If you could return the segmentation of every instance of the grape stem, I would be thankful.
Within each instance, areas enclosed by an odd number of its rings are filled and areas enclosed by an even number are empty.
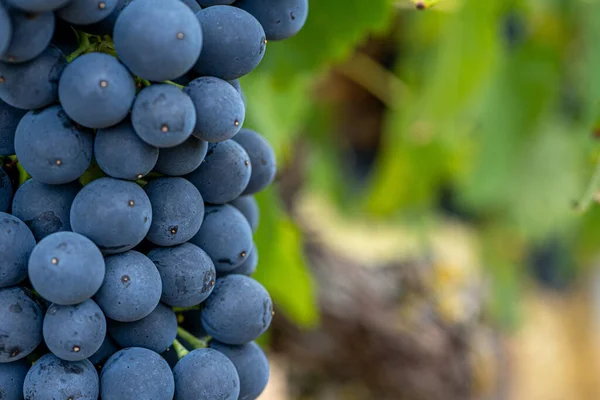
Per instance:
[[[194,306],[190,307],[173,307],[173,311],[177,313],[179,313],[194,310],[201,310],[201,306]],[[153,172],[148,175],[149,178],[156,178],[164,176],[163,174],[158,174]]]
[[[191,334],[191,333],[180,327],[179,326],[177,331],[178,335],[196,349],[209,347],[208,346],[207,341],[198,338]]]
[[[163,83],[172,85],[177,87],[181,89],[185,88],[183,87],[185,86],[181,85],[169,80],[165,81],[163,81]]]
[[[180,359],[186,356],[189,352],[176,338],[173,342],[173,347],[177,353],[178,359]]]
[[[583,196],[575,205],[574,209],[578,214],[582,214],[586,212],[594,201],[600,202],[600,155],[597,162],[596,168],[590,180],[586,190]]]
[[[72,53],[67,56],[67,59],[69,63],[86,52],[89,51],[92,47],[90,40],[90,35],[86,33],[82,32],[77,32],[78,37],[79,41],[79,47]]]

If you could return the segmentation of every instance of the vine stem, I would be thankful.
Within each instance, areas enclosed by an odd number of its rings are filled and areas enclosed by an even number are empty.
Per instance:
[[[177,87],[181,89],[185,88],[183,87],[185,86],[181,85],[169,80],[165,81],[163,81],[163,83],[172,85]]]
[[[173,307],[173,311],[177,313],[182,312],[184,312],[194,310],[201,310],[201,307],[199,306],[194,306],[190,307]],[[153,174],[152,172],[149,176],[149,178],[151,174]],[[161,174],[160,176],[165,176]],[[153,175],[152,177],[154,177]]]
[[[92,48],[90,41],[90,35],[87,34],[83,32],[78,32],[79,40],[79,47],[72,53],[67,56],[67,59],[69,63],[86,52]]]
[[[178,359],[180,359],[186,356],[189,352],[176,338],[173,342],[173,347],[177,353]]]
[[[208,346],[206,341],[198,338],[193,335],[186,330],[180,327],[179,326],[177,331],[178,335],[196,349],[202,348],[206,348]]]
[[[586,212],[594,201],[598,201],[600,192],[600,157],[599,155],[595,170],[589,182],[586,190],[582,198],[576,203],[574,208],[577,213],[582,214]]]

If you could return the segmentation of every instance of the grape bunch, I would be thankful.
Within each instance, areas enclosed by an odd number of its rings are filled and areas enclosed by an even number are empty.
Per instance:
[[[275,153],[265,137],[244,127],[246,100],[238,79],[254,70],[264,57],[268,41],[286,40],[303,27],[309,10],[306,0],[9,0],[0,0],[0,191],[0,400],[217,400],[256,399],[267,385],[270,364],[255,340],[267,330],[273,317],[273,304],[266,289],[251,277],[259,261],[253,237],[259,223],[259,210],[254,196],[273,182],[276,172]]]

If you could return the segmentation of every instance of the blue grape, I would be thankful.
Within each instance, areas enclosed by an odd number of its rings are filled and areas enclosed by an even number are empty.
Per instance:
[[[189,96],[173,85],[163,84],[157,84],[145,88],[137,95],[131,114],[131,118],[134,129],[140,138],[150,145],[162,148],[174,147],[183,143],[190,137],[196,124],[196,112],[192,101]]]
[[[24,280],[27,275],[27,264],[31,253],[36,244],[34,236],[26,224],[17,218],[7,213],[0,212],[0,258],[3,262],[0,266],[0,288],[12,286]]]
[[[156,307],[160,301],[162,290],[161,277],[156,267],[148,257],[136,251],[129,251],[121,254],[105,257],[106,272],[103,284],[94,298],[108,318],[123,322],[130,322],[139,320],[149,315]]]
[[[256,270],[258,263],[258,250],[255,243],[249,255],[245,261],[239,266],[224,275],[236,274],[249,276],[253,275]]]
[[[165,148],[161,149],[155,170],[166,175],[173,176],[183,176],[188,174],[198,168],[204,159],[208,149],[208,143],[192,136],[182,144],[172,148]]]
[[[90,130],[81,129],[71,121],[60,106],[52,106],[40,111],[31,111],[24,116],[17,128],[15,139],[15,151],[21,165],[34,179],[47,184],[63,184],[71,182],[79,178],[87,169],[91,163],[93,148],[93,135]]]
[[[158,269],[163,283],[161,301],[171,306],[178,307],[190,307],[202,303],[212,292],[216,278],[214,265],[209,256],[200,248],[190,243],[185,243],[175,247],[153,249],[148,255]]]
[[[234,269],[243,263],[250,252],[252,248],[252,232],[250,227],[244,216],[235,207],[228,205],[212,206],[206,207],[204,221],[197,235],[192,238],[190,242],[202,248],[211,258],[215,266],[217,273],[222,274]]]
[[[43,356],[32,366],[25,379],[23,391],[25,399],[32,400],[66,399],[81,400],[97,400],[99,393],[99,379],[96,370],[89,360],[84,360],[76,362],[71,362],[63,360],[50,353]]]
[[[23,383],[31,365],[32,364],[25,359],[24,359],[11,363],[0,363],[0,399],[5,400],[23,400]]]
[[[41,54],[49,45],[53,35],[55,26],[55,20],[52,12],[45,12],[37,14],[26,13],[15,9],[10,9],[9,13],[12,25],[12,33],[10,45],[5,51],[2,57],[2,61],[10,63],[22,63],[32,60]]]
[[[201,77],[192,81],[184,88],[184,92],[189,95],[194,105],[196,113],[196,124],[192,134],[196,137],[209,142],[221,142],[229,139],[236,135],[239,131],[244,122],[245,116],[245,109],[244,104],[240,95],[229,83],[220,79],[212,77]]]
[[[144,79],[155,81],[163,81],[177,78],[189,71],[195,64],[202,48],[203,37],[202,30],[198,21],[191,9],[178,0],[136,0],[122,11],[116,22],[114,30],[114,42],[116,51],[123,63],[136,75]]]
[[[188,241],[199,231],[204,215],[204,203],[201,195],[197,188],[185,179],[173,177],[152,180],[144,188],[152,204],[153,220],[146,238],[153,243],[162,246],[171,246],[180,244]]]
[[[238,373],[240,381],[240,391],[239,400],[256,400],[264,390],[268,382],[270,370],[268,360],[264,352],[254,341],[240,346],[235,346],[227,345],[212,339],[210,343],[210,348],[217,350],[227,356],[234,365]]]
[[[9,14],[6,8],[0,2],[0,58],[5,53],[9,46],[12,38],[12,25]]]
[[[244,195],[246,196],[241,196],[228,203],[236,208],[245,216],[251,227],[253,232],[257,231],[259,225],[260,215],[260,210],[257,203],[256,199],[251,195]]]
[[[16,129],[21,118],[25,115],[27,111],[15,108],[0,100],[0,156],[7,156],[15,154],[14,144],[14,140]]]
[[[194,350],[185,356],[178,362],[173,370],[175,385],[175,400],[238,400],[238,396],[240,392],[240,381],[235,367],[231,361],[223,354],[215,350],[206,348]]]
[[[101,252],[93,242],[84,236],[73,232],[57,232],[46,237],[36,245],[31,254],[28,267],[29,277],[34,288],[45,300],[61,305],[74,305],[90,299],[98,290],[102,284],[105,273],[105,264]]]
[[[145,192],[136,183],[107,178],[100,178],[85,186],[78,194],[72,204],[70,215],[70,219],[72,230],[92,239],[105,254],[115,254],[124,252],[131,249],[140,243],[147,234],[152,222],[152,210],[150,202]]]
[[[106,335],[106,319],[101,309],[93,300],[89,299],[80,304],[68,306],[54,304],[49,307],[46,313],[43,324],[43,331],[44,341],[53,354],[67,361],[80,361],[88,358],[99,350]]]
[[[10,209],[12,201],[13,195],[13,189],[12,184],[10,178],[4,169],[0,168],[0,212],[6,212]]]
[[[102,344],[98,350],[91,356],[87,359],[95,366],[100,366],[104,364],[113,354],[120,350],[109,335],[106,335],[104,340]]]
[[[133,322],[121,322],[109,320],[108,328],[110,336],[122,347],[141,347],[149,349],[158,353],[165,351],[173,342],[176,337],[178,324],[176,316],[172,309],[161,303],[159,303],[157,307],[147,316],[140,320]]]
[[[187,177],[192,184],[197,187],[206,202],[213,204],[223,204],[233,200],[240,196],[248,184],[252,173],[252,167],[249,156],[243,148],[236,142],[232,140],[210,145],[204,161],[200,166]]]
[[[100,2],[97,0],[70,0],[66,6],[56,11],[57,16],[67,22],[77,25],[87,25],[96,23],[108,17],[117,6],[117,0],[103,0]],[[104,6],[100,6],[101,3]]]
[[[14,107],[27,110],[43,108],[58,100],[58,86],[59,80],[67,64],[67,59],[59,49],[50,45],[40,56],[29,62],[21,64],[0,63],[0,99]]]
[[[303,27],[307,19],[309,5],[307,0],[241,0],[236,3],[236,6],[247,11],[251,14],[260,22],[264,29],[268,40],[278,41],[287,39],[297,34]]]
[[[141,140],[134,130],[129,121],[124,121],[118,125],[108,128],[98,130],[96,136],[94,144],[94,154],[96,161],[101,169],[108,175],[114,178],[130,180],[137,180],[148,174],[155,166],[159,156],[159,152],[158,148],[152,146]]]
[[[15,194],[12,204],[12,214],[26,223],[30,228],[37,241],[41,240],[52,233],[71,230],[69,215],[72,202],[82,186],[77,182],[61,185],[48,185],[40,182],[34,179],[30,179],[18,188]]]
[[[128,114],[134,100],[136,92],[134,80],[125,67],[115,58],[106,54],[93,52],[86,54],[77,58],[66,67],[60,80],[58,90],[59,98],[62,106],[70,118],[82,125],[91,128],[106,128],[122,121]]]
[[[0,363],[14,362],[23,358],[30,354],[40,343],[42,339],[42,333],[43,313],[39,306],[33,298],[33,294],[28,289],[17,287],[0,289],[0,328]]]
[[[261,25],[252,15],[241,9],[226,5],[219,5],[202,9],[197,15],[203,30],[204,38],[203,50],[194,68],[197,73],[207,76],[212,76],[227,80],[237,79],[251,72],[261,61],[264,56],[266,48],[266,40],[265,33]]]
[[[6,3],[13,7],[18,8],[24,11],[32,13],[39,13],[56,10],[57,9],[63,7],[72,0],[5,0]]]
[[[172,400],[174,393],[174,379],[170,368],[166,361],[158,354],[145,348],[132,347],[121,350],[113,355],[105,364],[101,373],[101,400],[137,400],[141,399],[162,400]]]
[[[233,4],[237,0],[200,0],[199,2],[202,7],[208,7],[218,5],[229,5]]]
[[[262,136],[254,131],[247,129],[243,129],[232,139],[244,148],[250,158],[250,162],[252,167],[252,174],[249,182],[243,193],[244,195],[253,194],[263,190],[273,182],[277,170],[275,152],[267,140]]]
[[[227,344],[240,345],[256,339],[267,330],[272,320],[273,312],[273,307],[271,299],[267,291],[260,283],[244,275],[228,275],[218,279],[212,294],[205,302],[205,306],[202,312],[202,319],[203,325],[209,335],[219,341]]]

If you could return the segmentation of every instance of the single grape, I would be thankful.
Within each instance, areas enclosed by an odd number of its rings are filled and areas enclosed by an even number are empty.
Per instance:
[[[200,166],[187,177],[192,184],[197,187],[206,202],[213,204],[223,204],[233,200],[240,196],[250,181],[252,172],[252,167],[249,156],[243,148],[236,142],[232,140],[227,141],[210,145],[204,161]]]
[[[37,241],[44,239],[48,235],[61,231],[71,231],[69,216],[70,210],[73,200],[81,188],[81,184],[74,182],[62,185],[48,185],[40,182],[34,179],[30,179],[20,186],[16,192],[12,202],[12,214],[26,223],[30,228]]]
[[[0,265],[0,288],[12,286],[17,284],[25,279],[27,275],[27,264],[31,253],[36,244],[35,239],[32,233],[25,223],[12,215],[6,213],[0,212],[0,258],[2,262]]]
[[[36,245],[31,254],[28,267],[29,277],[34,288],[45,300],[61,305],[72,305],[84,302],[92,297],[98,290],[102,284],[105,274],[105,264],[101,253],[97,246],[85,236],[72,232],[57,232],[46,237]]]
[[[0,212],[6,212],[10,209],[12,201],[13,195],[13,189],[12,184],[10,178],[4,169],[0,168]]]
[[[5,51],[1,61],[8,63],[22,63],[32,60],[41,54],[49,45],[53,35],[55,26],[55,20],[52,12],[43,12],[38,14],[34,14],[20,11],[15,9],[10,9],[9,13],[12,25],[12,33],[10,45]]]
[[[14,143],[14,139],[17,126],[23,116],[25,115],[27,111],[15,108],[0,100],[0,156],[7,156],[15,154]]]
[[[118,125],[108,128],[98,130],[96,136],[94,144],[94,154],[96,161],[101,169],[108,175],[114,178],[124,179],[133,181],[141,178],[148,174],[155,166],[159,156],[159,149],[148,144],[140,139],[129,121],[124,121]]]
[[[43,331],[44,341],[53,354],[62,359],[69,361],[80,361],[88,358],[99,350],[106,336],[106,319],[101,309],[93,300],[89,299],[80,304],[69,306],[63,306],[54,304],[49,307],[46,313],[43,324]]]
[[[247,258],[242,264],[231,271],[222,275],[227,275],[236,274],[249,276],[253,275],[256,270],[258,263],[258,249],[254,243],[252,250]]]
[[[197,169],[204,159],[208,149],[208,143],[192,136],[183,143],[173,148],[164,148],[160,150],[159,157],[156,165],[155,170],[166,175],[173,176],[183,176],[188,174]]]
[[[215,350],[206,348],[194,350],[185,356],[178,362],[173,370],[175,385],[175,400],[237,400],[240,392],[240,381],[235,367],[231,361],[223,354]]]
[[[137,400],[141,399],[164,400],[172,400],[174,393],[174,379],[170,368],[166,361],[158,354],[145,348],[134,347],[121,350],[113,355],[105,364],[101,373],[101,400]]]
[[[31,13],[39,13],[56,10],[68,4],[72,0],[4,0],[7,4],[13,7],[21,9],[23,11]]]
[[[42,332],[43,314],[41,308],[34,299],[32,293],[27,289],[19,287],[8,288],[0,289],[0,328],[0,363],[7,363],[19,360],[30,354],[40,343],[42,339]]]
[[[154,263],[158,269],[163,283],[161,301],[171,306],[178,307],[190,307],[200,304],[209,297],[214,287],[216,276],[214,265],[209,256],[200,248],[190,243],[185,243],[178,246],[166,248],[158,248],[151,251],[148,256]]]
[[[131,118],[134,129],[140,138],[150,145],[162,148],[174,147],[183,143],[190,137],[196,124],[196,112],[191,98],[180,89],[172,85],[164,84],[157,84],[145,88],[137,95],[131,114]]]
[[[198,189],[186,179],[174,177],[153,179],[144,188],[152,205],[153,219],[147,237],[152,243],[162,246],[171,246],[181,244],[188,241],[199,231],[204,215],[204,201]]]
[[[204,221],[197,235],[192,238],[190,242],[202,248],[211,258],[215,266],[217,273],[221,274],[231,271],[243,263],[249,255],[252,248],[252,232],[250,226],[244,216],[235,207],[228,205],[222,205],[220,206],[212,206],[206,207]]]
[[[198,138],[202,139],[209,142],[221,142],[231,138],[237,134],[243,125],[245,117],[245,107],[240,95],[233,86],[220,79],[212,77],[201,77],[192,81],[184,88],[184,92],[191,98],[196,112],[196,124],[192,134]]]
[[[176,316],[172,309],[161,303],[159,303],[157,307],[147,316],[140,320],[133,322],[121,322],[109,320],[108,328],[110,336],[122,347],[141,347],[149,349],[158,353],[165,351],[173,342],[176,337],[178,324]]]
[[[229,358],[235,367],[238,373],[240,381],[240,391],[239,400],[256,400],[264,390],[268,382],[270,370],[268,360],[264,352],[254,341],[240,346],[233,346],[222,343],[212,339],[209,347],[222,353]]]
[[[87,359],[95,366],[101,366],[115,353],[120,350],[117,346],[113,340],[109,335],[105,335],[105,339],[99,349],[91,356]]]
[[[120,122],[127,116],[134,100],[136,92],[134,81],[128,70],[115,58],[107,54],[94,52],[78,57],[66,67],[60,80],[58,90],[61,105],[70,118],[82,125],[91,128],[107,128]]]
[[[12,23],[8,12],[5,6],[0,2],[0,56],[1,58],[9,47],[12,37]]]
[[[191,9],[178,0],[136,0],[122,11],[116,22],[114,30],[114,42],[116,51],[123,63],[137,76],[153,81],[163,81],[177,78],[189,71],[195,64],[202,48],[203,36],[201,26]]]
[[[40,109],[58,101],[58,86],[59,80],[67,64],[67,59],[61,51],[54,46],[49,46],[42,54],[30,62],[19,64],[0,63],[0,99],[14,107],[27,110]]]
[[[267,44],[265,33],[261,25],[252,15],[241,9],[226,5],[219,5],[206,8],[196,14],[202,28],[204,36],[204,43],[202,51],[194,69],[197,73],[207,76],[212,76],[227,80],[237,79],[251,72],[261,61],[264,56]]]
[[[228,203],[236,208],[245,216],[251,227],[253,232],[256,232],[258,228],[260,217],[260,210],[257,203],[256,199],[251,195],[244,195],[246,196],[241,196]]]
[[[267,330],[271,322],[273,314],[273,308],[271,299],[267,291],[260,283],[244,275],[228,275],[218,279],[212,294],[205,302],[205,306],[202,312],[202,321],[207,333],[215,339],[227,344],[240,345],[256,339]]]
[[[7,400],[23,400],[23,384],[28,371],[29,371],[31,364],[27,359],[22,359],[18,361],[9,363],[0,363],[0,399]]]
[[[22,166],[34,179],[46,184],[66,184],[79,178],[91,164],[93,149],[93,135],[91,131],[79,127],[71,121],[60,106],[52,106],[39,111],[31,111],[24,116],[17,128],[15,139],[15,149],[17,157]]]
[[[274,181],[277,169],[275,153],[269,142],[261,135],[249,129],[243,129],[232,139],[244,148],[250,158],[250,162],[252,167],[252,174],[249,182],[243,193],[244,195],[253,194],[263,190]]]
[[[32,366],[25,379],[23,391],[25,398],[29,400],[50,399],[97,400],[99,393],[99,379],[96,370],[89,360],[84,360],[76,362],[65,361],[50,353],[43,356]]]
[[[70,0],[66,6],[56,11],[57,16],[65,21],[75,25],[87,25],[96,23],[108,17],[117,6],[117,0]]]
[[[297,34],[302,28],[307,20],[309,4],[307,0],[240,0],[236,2],[236,6],[247,11],[255,17],[261,24],[265,31],[267,39],[275,41],[287,39]]]
[[[147,234],[152,222],[152,210],[150,202],[145,192],[136,183],[107,178],[100,178],[90,183],[80,191],[73,202],[70,214],[70,220],[73,231],[80,233],[91,239],[106,254],[115,254],[124,252],[131,249],[140,243]]]
[[[123,322],[130,322],[139,320],[149,315],[156,307],[160,301],[162,289],[161,277],[156,267],[148,257],[136,251],[129,251],[121,254],[105,257],[106,272],[103,284],[94,298],[108,318]]]

